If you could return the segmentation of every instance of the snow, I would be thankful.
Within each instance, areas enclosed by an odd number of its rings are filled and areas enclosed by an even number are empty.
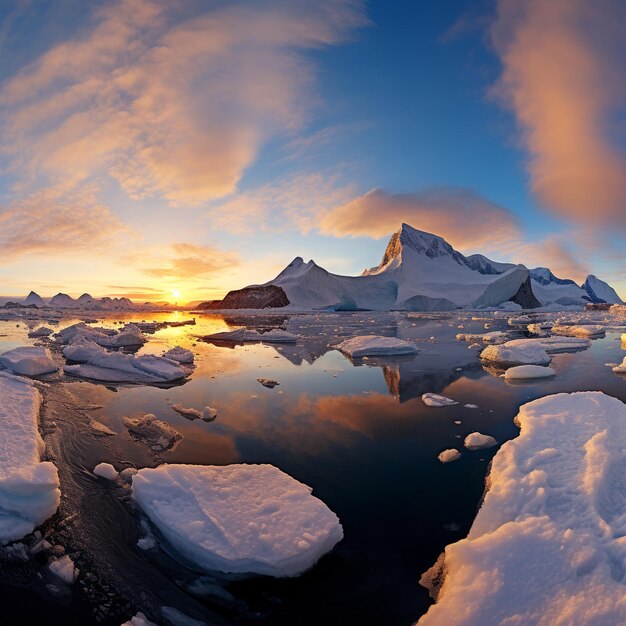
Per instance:
[[[613,288],[604,281],[591,274],[587,278],[583,286],[583,287],[594,301],[601,300],[613,304],[624,304]]]
[[[79,572],[71,558],[67,555],[52,560],[49,565],[49,569],[57,576],[63,580],[67,584],[72,584],[78,576]]]
[[[521,426],[520,436],[504,444],[494,457],[488,481],[488,490],[467,538],[446,547],[444,568],[435,567],[422,578],[423,584],[430,584],[442,571],[446,575],[436,602],[418,622],[422,626],[453,624],[457,626],[484,626],[490,624],[553,626],[613,625],[626,623],[626,599],[623,587],[626,485],[624,480],[626,439],[626,405],[598,391],[548,396],[523,405],[515,421]]]
[[[127,324],[113,339],[114,345],[118,347],[131,347],[142,346],[147,340],[147,339],[136,325],[132,324]]]
[[[41,326],[29,332],[28,335],[29,338],[35,338],[46,337],[54,333],[53,329],[43,326]]]
[[[479,432],[473,432],[466,436],[464,443],[465,447],[471,450],[475,450],[487,448],[497,445],[497,441],[493,437],[486,435],[482,434]]]
[[[539,346],[535,345],[511,346],[512,341],[504,344],[487,346],[480,354],[480,358],[485,361],[490,361],[504,366],[521,364],[526,365],[547,365],[551,360],[546,351]]]
[[[422,401],[428,406],[433,407],[440,407],[451,406],[459,403],[445,396],[437,394],[431,393],[426,393],[421,396]]]
[[[139,612],[128,621],[123,623],[121,626],[158,626],[147,619],[145,615],[141,612]]]
[[[64,370],[67,374],[107,382],[156,383],[170,382],[185,378],[188,374],[177,362],[151,354],[138,356],[107,351],[93,342],[84,340],[77,343],[72,343],[63,349],[64,356],[70,361],[76,361],[78,365],[65,365]]]
[[[418,352],[417,348],[412,344],[407,341],[393,337],[387,337],[372,335],[349,338],[333,347],[353,358],[358,358],[366,356],[381,356],[412,355]]]
[[[458,450],[454,449],[446,449],[441,452],[438,456],[438,460],[442,463],[447,463],[452,462],[460,458],[462,454]]]
[[[182,439],[182,435],[165,422],[158,420],[154,414],[147,414],[139,418],[126,417],[122,417],[122,421],[124,425],[133,436],[143,441],[155,452],[161,452],[172,448],[176,443]]]
[[[23,346],[5,352],[0,355],[0,364],[15,373],[27,376],[38,376],[57,371],[58,367],[54,362],[51,357],[50,351],[46,348],[29,346]]]
[[[504,376],[506,380],[518,380],[535,379],[552,377],[556,374],[555,370],[549,367],[545,367],[533,365],[522,365],[520,366],[512,367],[507,369]]]
[[[208,406],[201,410],[189,407],[185,407],[177,402],[171,405],[173,410],[184,417],[192,420],[197,419],[201,419],[207,422],[213,421],[217,415],[217,410]]]
[[[192,351],[186,349],[179,346],[175,346],[163,354],[164,358],[172,360],[182,364],[193,364],[194,360],[194,355]]]
[[[40,462],[45,447],[38,428],[41,398],[39,392],[30,381],[0,372],[0,543],[4,544],[19,539],[30,533],[56,511],[60,500],[59,480],[56,468],[51,462]]]
[[[267,332],[261,333],[256,330],[251,330],[243,328],[232,331],[227,331],[215,333],[204,337],[207,340],[237,342],[255,342],[278,343],[297,343],[298,336],[279,329],[273,329]]]
[[[552,332],[558,335],[562,335],[572,337],[576,337],[589,338],[603,336],[605,333],[605,327],[600,325],[554,325],[552,328]]]
[[[321,501],[311,494],[311,488],[299,482],[274,466],[236,464],[225,466],[177,465],[162,465],[155,469],[142,469],[133,478],[132,488],[133,496],[141,508],[183,559],[207,571],[262,574],[279,577],[299,575],[310,568],[343,538],[343,531],[337,516]]]
[[[108,463],[102,462],[104,463],[100,463],[94,468],[93,473],[98,476],[102,477],[108,480],[114,481],[118,478],[118,473],[114,466]]]
[[[550,354],[582,350],[588,348],[591,344],[590,339],[561,336],[546,337],[511,340],[504,345],[510,348],[519,348],[534,347],[539,348]]]

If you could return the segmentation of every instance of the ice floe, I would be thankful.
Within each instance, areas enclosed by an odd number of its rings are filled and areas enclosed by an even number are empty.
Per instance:
[[[417,348],[412,344],[407,341],[393,337],[386,337],[374,335],[368,335],[364,336],[354,337],[341,342],[334,347],[352,358],[358,358],[366,356],[381,356],[412,355],[418,352]]]
[[[52,359],[50,352],[47,348],[42,347],[22,346],[5,352],[0,355],[0,364],[14,373],[29,376],[38,376],[57,371],[58,367]]]
[[[242,342],[290,343],[296,343],[298,339],[297,335],[278,329],[273,329],[267,332],[261,333],[259,331],[242,328],[232,331],[219,332],[205,336],[203,339],[211,341]]]
[[[428,406],[433,407],[441,407],[450,406],[458,404],[458,402],[445,396],[437,394],[431,393],[426,393],[421,396],[422,401]]]
[[[466,436],[464,441],[464,445],[467,449],[471,450],[475,450],[487,448],[497,445],[497,441],[491,436],[483,434],[479,432],[473,432]]]
[[[144,355],[138,356],[116,352],[110,352],[91,341],[82,341],[65,346],[63,353],[67,359],[79,363],[65,366],[64,370],[67,374],[107,382],[154,383],[163,383],[184,379],[189,374],[177,362],[154,355]]]
[[[201,410],[190,407],[185,407],[177,402],[171,405],[173,410],[182,416],[192,420],[196,419],[200,419],[207,422],[213,421],[217,416],[217,410],[212,407],[205,407]]]
[[[38,423],[41,400],[39,392],[29,380],[0,373],[0,543],[4,544],[21,538],[31,532],[55,512],[60,500],[59,480],[56,467],[52,463],[41,460],[44,444],[39,432]]]
[[[51,571],[67,584],[71,584],[75,581],[79,574],[79,572],[71,558],[67,555],[63,555],[62,557],[56,558],[51,561],[48,566]]]
[[[192,351],[186,349],[179,346],[175,346],[163,354],[163,357],[177,362],[181,364],[185,364],[189,365],[194,363],[194,355]]]
[[[474,342],[493,343],[503,342],[510,338],[511,334],[505,331],[490,331],[492,332],[480,333],[460,333],[456,335],[456,340],[474,343]]]
[[[480,354],[480,358],[485,361],[489,361],[504,366],[519,365],[521,364],[526,365],[530,364],[535,365],[547,365],[551,359],[547,353],[541,346],[525,344],[517,346],[509,345],[513,342],[508,342],[504,344],[487,346]]]
[[[552,377],[556,374],[555,370],[549,367],[546,367],[534,365],[520,365],[522,366],[509,367],[506,371],[504,376],[506,380],[517,380],[536,379]]]
[[[626,533],[626,483],[623,478],[626,466],[626,404],[599,392],[580,392],[545,397],[523,405],[515,421],[521,426],[520,436],[502,445],[493,460],[488,481],[488,490],[467,538],[446,547],[444,557],[420,581],[432,589],[438,578],[445,577],[436,602],[418,622],[422,626],[453,624],[457,626],[484,626],[488,624],[533,624],[539,626],[565,625],[572,626],[626,624],[626,601],[624,591],[624,537]]]
[[[603,336],[605,334],[606,328],[600,325],[554,325],[551,330],[555,334],[571,337],[594,338]]]
[[[438,454],[438,460],[442,463],[447,463],[452,462],[460,458],[462,454],[458,450],[454,449],[447,449]]]
[[[34,329],[28,333],[28,338],[36,338],[47,337],[54,333],[53,329],[43,326],[41,326],[35,329]]]
[[[207,571],[262,574],[279,577],[299,575],[314,565],[322,555],[331,550],[343,537],[343,530],[337,517],[323,502],[312,495],[310,488],[273,466],[236,464],[225,466],[177,465],[162,465],[155,469],[142,469],[133,477],[132,486],[133,497],[160,532],[184,559]]]
[[[113,465],[103,462],[95,466],[93,473],[98,476],[102,477],[108,480],[115,481],[118,476],[118,472]]]
[[[176,443],[182,439],[182,435],[167,423],[160,420],[153,414],[147,414],[139,418],[122,417],[122,421],[124,425],[133,436],[144,442],[154,451],[159,452],[167,450],[173,447]]]

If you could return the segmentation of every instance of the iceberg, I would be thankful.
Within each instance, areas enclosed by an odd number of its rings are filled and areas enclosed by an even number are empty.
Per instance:
[[[422,578],[421,583],[430,588],[437,601],[418,622],[421,626],[452,624],[456,626],[484,626],[490,624],[532,624],[538,626],[576,626],[626,624],[626,604],[623,586],[626,488],[624,473],[626,466],[626,404],[599,392],[580,392],[548,396],[523,405],[516,419],[521,431],[518,437],[503,444],[492,461],[485,498],[467,537],[446,547],[444,556]],[[436,587],[443,576],[443,585]]]
[[[206,571],[255,574],[283,577],[297,576],[312,567],[322,555],[331,550],[343,537],[342,527],[337,517],[323,502],[312,495],[310,488],[273,466],[239,464],[224,466],[180,465],[165,465],[152,469],[142,469],[132,477],[132,493],[135,500],[151,521],[183,559]]]
[[[56,372],[58,367],[52,359],[50,351],[46,348],[29,346],[23,346],[5,352],[0,355],[0,364],[14,373],[29,376],[38,376],[49,373]]]
[[[407,355],[413,355],[418,352],[417,348],[412,344],[407,341],[393,337],[387,337],[371,335],[350,338],[334,346],[337,349],[352,358],[360,358],[366,356],[384,356]]]
[[[41,461],[44,445],[38,427],[41,396],[31,381],[0,372],[0,475],[0,543],[5,544],[22,538],[55,513],[60,501],[59,480],[56,467],[51,462]]]

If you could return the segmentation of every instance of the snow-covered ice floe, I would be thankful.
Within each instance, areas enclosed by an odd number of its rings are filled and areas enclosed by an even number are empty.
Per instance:
[[[202,338],[211,341],[242,342],[258,342],[281,343],[296,343],[298,339],[297,335],[278,329],[274,329],[267,332],[261,333],[256,330],[243,328],[238,330],[220,332],[208,335]]]
[[[353,358],[358,358],[366,356],[383,356],[412,355],[418,352],[417,348],[412,344],[407,341],[393,337],[388,337],[373,335],[365,335],[348,339],[334,346],[338,350]]]
[[[625,356],[621,364],[612,366],[612,371],[618,373],[626,373],[626,358]]]
[[[103,462],[95,466],[93,472],[96,475],[104,478],[108,480],[115,481],[119,474],[113,465]]]
[[[546,367],[534,365],[523,365],[512,367],[507,369],[504,376],[506,380],[519,380],[536,379],[552,377],[556,374],[555,370],[549,367]]]
[[[29,376],[38,376],[57,371],[58,367],[52,359],[50,352],[47,348],[28,346],[23,346],[5,352],[0,355],[0,364],[14,373]]]
[[[155,526],[184,559],[205,570],[232,573],[253,573],[279,577],[299,575],[314,565],[321,556],[332,549],[343,537],[342,527],[337,517],[323,502],[312,495],[310,488],[273,466],[237,464],[225,466],[177,465],[162,465],[155,469],[141,469],[132,479],[133,497]]]
[[[59,480],[56,467],[52,463],[40,461],[45,446],[38,430],[38,423],[41,400],[40,394],[31,381],[0,372],[0,543],[4,544],[19,539],[33,531],[35,527],[42,523],[56,511],[60,500]]]
[[[561,335],[572,337],[593,338],[604,336],[606,328],[600,325],[554,325],[551,330],[554,334]]]
[[[173,360],[181,364],[193,364],[194,360],[194,356],[193,352],[187,349],[183,348],[179,346],[175,346],[163,354],[163,357],[168,359]]]
[[[447,463],[452,462],[460,458],[462,454],[458,450],[454,449],[447,449],[438,454],[438,460],[442,463]]]
[[[131,347],[138,347],[144,344],[147,340],[137,325],[131,323],[126,325],[119,331],[112,329],[88,326],[83,321],[65,328],[58,332],[55,336],[57,342],[64,345],[77,343],[87,341],[92,342],[102,347],[110,348]]]
[[[126,416],[121,418],[124,425],[133,436],[142,441],[151,448],[154,452],[161,452],[172,448],[176,443],[182,439],[182,435],[167,423],[160,420],[153,414],[147,414],[137,418],[128,417]]]
[[[472,450],[477,450],[492,447],[497,445],[497,441],[491,436],[483,434],[479,432],[473,432],[466,436],[464,441],[464,445],[467,449]]]
[[[65,365],[64,370],[67,374],[89,379],[108,382],[153,383],[164,383],[184,379],[189,372],[180,367],[179,363],[166,358],[153,355],[145,355],[137,356],[115,352],[110,352],[90,341],[83,341],[66,346],[63,350],[64,357],[79,364]]]
[[[54,558],[49,565],[49,569],[57,576],[67,584],[71,584],[74,583],[79,574],[79,572],[71,558],[67,555],[64,555],[58,558]]]
[[[505,366],[509,366],[522,364],[527,365],[547,365],[551,359],[545,350],[539,346],[535,345],[528,345],[515,347],[508,345],[513,342],[506,342],[508,343],[497,345],[491,345],[487,347],[481,352],[480,357],[483,361],[488,361]]]
[[[37,328],[32,330],[28,334],[28,338],[36,338],[47,337],[54,333],[53,329],[43,326]]]
[[[475,342],[492,343],[504,342],[510,337],[510,333],[503,331],[496,331],[498,330],[484,333],[460,333],[455,336],[457,340],[471,343]]]
[[[433,407],[441,407],[450,406],[458,404],[458,402],[452,399],[442,395],[431,393],[426,393],[421,396],[422,401],[428,406]]]
[[[576,626],[626,624],[626,596],[624,592],[624,538],[626,534],[626,404],[599,392],[580,392],[548,396],[522,406],[516,420],[521,429],[520,436],[502,445],[493,460],[485,498],[467,538],[446,547],[444,557],[421,578],[438,599],[418,623],[423,626],[454,624],[458,626],[481,626],[501,624],[547,626]],[[442,587],[436,588],[441,576],[445,576]]]

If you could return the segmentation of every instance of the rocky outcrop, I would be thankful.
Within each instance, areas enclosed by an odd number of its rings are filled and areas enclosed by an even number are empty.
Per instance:
[[[197,307],[199,310],[222,309],[255,309],[278,308],[289,305],[290,302],[284,290],[280,287],[272,285],[266,285],[262,286],[253,286],[231,291],[220,301],[215,301],[202,303]]]
[[[540,301],[536,297],[533,292],[530,280],[530,276],[528,276],[524,282],[523,282],[514,296],[510,298],[510,301],[519,304],[524,309],[538,308],[542,306]]]

